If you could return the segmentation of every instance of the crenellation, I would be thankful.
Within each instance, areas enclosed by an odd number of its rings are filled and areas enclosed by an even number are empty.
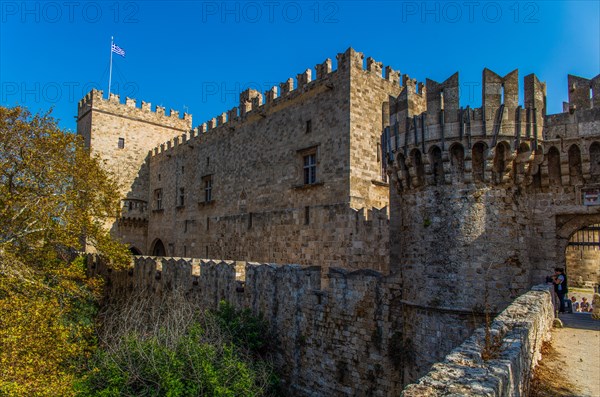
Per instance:
[[[332,60],[328,57],[324,62],[315,66],[316,74],[316,78],[317,80],[322,79],[326,76],[332,72]]]
[[[230,123],[234,121],[238,118],[238,107],[234,107],[228,111],[227,112],[227,119]]]
[[[222,114],[217,117],[217,125],[220,126],[224,125],[227,121],[227,112],[223,112]]]
[[[301,88],[312,81],[312,70],[309,68],[302,73],[297,75],[296,79],[297,79],[298,88]]]
[[[169,117],[176,118],[178,119],[179,117],[179,111],[173,110],[175,109],[170,109],[170,112]]]
[[[131,107],[136,107],[136,100],[128,97],[126,97],[126,106]]]
[[[157,105],[156,108],[155,113],[160,116],[165,116],[165,107]]]
[[[120,96],[117,94],[111,93],[110,92],[108,101],[112,103],[115,103],[120,104]]]
[[[592,107],[595,108],[600,108],[600,74],[593,78],[591,82],[592,94]]]
[[[568,75],[568,91],[569,105],[574,109],[587,109],[591,108],[592,103],[592,99],[590,93],[592,89],[592,81],[588,79],[577,76],[572,75]]]
[[[337,71],[349,71],[350,69],[354,69],[363,70],[363,66],[364,54],[355,50],[351,46],[343,53],[338,53],[336,57],[337,61]]]
[[[372,57],[367,57],[366,61],[367,71],[375,74],[378,76],[382,76],[383,66],[384,65],[380,62],[375,61]]]
[[[277,97],[277,88],[278,87],[274,86],[272,88],[265,93],[266,104],[270,104],[274,102]]]
[[[400,78],[401,74],[400,71],[398,71],[394,70],[391,66],[386,66],[385,69],[385,79],[389,81],[393,84],[395,85],[399,85],[400,83]]]
[[[279,88],[280,97],[286,96],[287,94],[291,93],[294,89],[294,82],[293,78],[289,78],[289,79],[279,85],[280,89]]]
[[[211,118],[213,119],[208,120],[206,124],[207,127],[207,131],[210,131],[216,128],[217,126],[217,122],[216,118]]]
[[[142,110],[147,112],[151,112],[151,106],[152,106],[150,102],[142,101],[141,108]]]

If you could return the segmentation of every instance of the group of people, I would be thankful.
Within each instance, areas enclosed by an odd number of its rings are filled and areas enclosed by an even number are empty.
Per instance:
[[[588,301],[586,297],[582,297],[582,298],[581,302],[578,302],[576,297],[572,295],[571,300],[571,309],[573,313],[578,312],[592,312],[592,306]]]
[[[554,290],[560,303],[559,309],[559,313],[564,313],[567,311],[571,313],[580,312],[592,312],[592,306],[588,301],[586,297],[582,297],[582,302],[577,302],[577,297],[572,296],[570,301],[565,299],[567,292],[568,294],[567,278],[563,268],[554,268],[555,272],[553,276],[551,276],[552,282],[554,286]]]

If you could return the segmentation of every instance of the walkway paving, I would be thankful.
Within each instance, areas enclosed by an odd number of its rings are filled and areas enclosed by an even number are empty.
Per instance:
[[[572,385],[570,396],[579,397],[600,397],[600,320],[591,319],[591,313],[574,313],[572,314],[560,314],[559,318],[563,323],[564,328],[553,328],[551,345],[557,354],[550,366],[555,371],[563,371],[566,381]]]

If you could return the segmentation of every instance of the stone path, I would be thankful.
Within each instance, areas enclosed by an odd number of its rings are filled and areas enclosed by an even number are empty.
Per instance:
[[[558,355],[553,366],[555,371],[563,371],[566,379],[573,387],[571,396],[582,397],[600,397],[600,320],[591,319],[591,313],[574,313],[572,314],[560,314],[559,318],[563,322],[564,328],[553,328],[552,333],[552,339],[551,344]]]

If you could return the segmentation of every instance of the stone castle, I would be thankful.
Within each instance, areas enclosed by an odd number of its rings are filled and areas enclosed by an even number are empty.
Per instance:
[[[386,395],[400,391],[470,336],[487,312],[498,313],[536,284],[542,283],[553,267],[567,264],[567,271],[594,285],[600,281],[599,227],[600,223],[600,75],[590,80],[569,75],[569,101],[561,114],[546,115],[545,85],[534,75],[524,76],[524,103],[519,102],[519,76],[516,70],[503,77],[487,69],[483,72],[481,108],[460,107],[458,73],[441,83],[429,79],[423,84],[351,49],[338,55],[336,71],[329,59],[315,67],[314,81],[311,68],[263,94],[250,89],[240,94],[240,106],[192,129],[192,116],[158,108],[129,99],[123,105],[115,94],[106,100],[95,89],[78,103],[78,133],[120,179],[124,206],[112,232],[140,255],[134,272],[111,276],[113,294],[137,288],[161,292],[177,286],[211,306],[223,298],[267,315],[278,339],[281,367],[297,396],[323,389],[323,395]],[[163,259],[159,257],[222,258],[238,262],[185,259]],[[275,266],[268,263],[294,263],[302,266]]]

